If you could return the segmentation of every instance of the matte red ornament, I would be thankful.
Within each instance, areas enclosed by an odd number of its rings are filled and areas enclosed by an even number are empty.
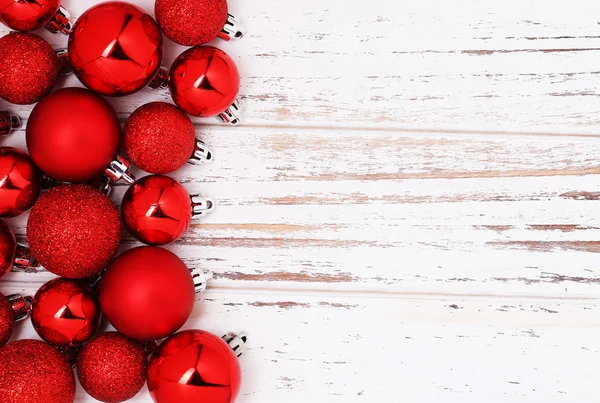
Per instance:
[[[56,32],[60,31],[66,34],[70,33],[71,27],[69,20],[69,14],[65,9],[61,7],[59,0],[0,0],[0,22],[12,29],[18,31],[32,31],[40,28],[45,27],[52,32]]]
[[[14,217],[19,215],[30,209],[38,199],[41,191],[41,173],[27,154],[19,149],[11,147],[0,147],[0,217]]]
[[[202,46],[188,49],[176,58],[170,70],[169,88],[172,98],[179,107],[193,116],[204,117],[217,116],[221,121],[236,125],[240,119],[236,114],[239,108],[236,98],[239,92],[240,80],[239,73],[234,61],[223,51],[211,46]]]
[[[162,37],[157,24],[151,16],[135,5],[117,1],[111,1],[96,5],[88,10],[77,20],[69,40],[68,51],[71,64],[75,74],[83,84],[92,90],[106,96],[121,96],[133,93],[148,85],[159,70],[162,58]]]
[[[45,283],[36,293],[33,299],[31,310],[31,321],[38,335],[47,342],[59,347],[77,346],[89,340],[95,333],[100,325],[101,315],[101,308],[97,297],[90,287],[77,280],[58,278]]]
[[[55,51],[45,40],[36,35],[29,33],[21,33],[15,32],[0,38],[0,98],[14,104],[31,104],[37,102],[51,91],[56,82],[59,69],[59,62]]]
[[[173,253],[162,248],[145,246],[128,250],[115,259],[104,274],[99,291],[101,306],[105,316],[115,329],[127,337],[142,341],[158,340],[167,337],[183,326],[193,310],[195,294],[194,282],[188,267]]]
[[[134,111],[126,121],[124,129],[124,147],[127,155],[133,163],[146,172],[158,174],[170,173],[182,167],[192,156],[195,152],[195,146],[196,142],[194,126],[188,116],[176,106],[163,102],[153,102],[141,106]]]
[[[26,136],[28,150],[34,162],[44,173],[57,180],[69,182],[80,182],[89,180],[103,173],[117,153],[121,136],[121,129],[115,110],[101,97],[83,88],[67,88],[53,92],[38,103],[33,110],[27,123]]]
[[[54,187],[42,195],[31,211],[27,226],[27,237],[32,253],[46,269],[60,276],[70,278],[83,278],[92,276],[100,272],[112,259],[118,251],[121,238],[121,226],[118,211],[110,199],[99,191],[89,186],[73,184]]]
[[[148,387],[153,400],[157,403],[187,403],[195,402],[228,403],[234,402],[239,392],[241,380],[241,371],[236,354],[228,344],[221,338],[208,332],[200,330],[186,330],[172,336],[161,344],[156,352],[152,355],[148,370]]]
[[[103,402],[114,403],[123,402],[135,396],[141,389],[146,381],[147,371],[147,355],[141,343],[127,338],[117,332],[107,332],[86,344],[80,352],[77,363],[77,374],[82,387],[93,398]]]
[[[187,46],[194,46],[206,44],[218,36],[226,40],[243,38],[244,30],[233,16],[228,13],[227,0],[189,0],[185,1],[175,0],[155,0],[155,13],[157,21],[163,33],[170,39],[176,43]]]
[[[76,386],[74,375],[70,365],[62,354],[55,348],[41,341],[25,339],[12,342],[0,349],[0,402],[5,403],[74,403]]]

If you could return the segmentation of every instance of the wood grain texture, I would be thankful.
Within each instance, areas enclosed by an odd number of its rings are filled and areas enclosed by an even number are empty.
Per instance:
[[[316,402],[513,402],[595,401],[593,364],[598,357],[600,277],[599,138],[600,104],[596,84],[600,46],[599,5],[585,0],[565,2],[504,1],[318,1],[230,0],[230,8],[249,28],[249,36],[236,43],[214,42],[239,62],[246,122],[236,129],[217,125],[211,120],[194,120],[199,135],[215,150],[216,162],[204,167],[186,167],[173,174],[191,192],[200,192],[218,199],[217,212],[192,226],[179,243],[167,246],[192,266],[214,271],[210,291],[199,301],[187,327],[200,327],[219,333],[244,328],[250,335],[250,349],[242,359],[245,381],[238,403]],[[45,271],[8,274],[0,284],[0,292],[32,292],[53,276]],[[167,93],[145,90],[136,95],[110,100],[122,120],[144,102],[169,99]],[[25,241],[26,216],[8,221],[21,241]],[[64,2],[76,17],[94,1]],[[182,49],[166,40],[166,66]],[[0,142],[25,147],[23,130]],[[41,33],[57,48],[67,44],[64,36]],[[0,103],[26,119],[31,109]],[[118,205],[126,187],[117,186],[112,197]],[[17,337],[35,336],[25,323]],[[123,249],[137,244],[125,233]],[[152,0],[136,2],[150,12]],[[79,85],[73,76],[60,85]],[[144,391],[134,401],[150,402]],[[77,402],[92,401],[79,391]]]

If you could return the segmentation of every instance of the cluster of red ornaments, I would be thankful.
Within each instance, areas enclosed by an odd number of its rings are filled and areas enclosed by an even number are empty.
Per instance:
[[[0,22],[15,31],[0,38],[0,98],[12,104],[36,104],[26,123],[27,152],[0,145],[0,218],[12,218],[30,211],[27,223],[28,248],[18,243],[10,227],[0,219],[0,278],[15,267],[25,269],[40,266],[59,276],[43,285],[34,296],[0,295],[0,403],[74,403],[76,393],[74,365],[82,388],[95,399],[112,403],[123,402],[135,396],[146,383],[155,403],[233,403],[240,389],[241,372],[237,358],[245,348],[246,336],[229,333],[221,338],[203,330],[180,330],[191,316],[196,294],[205,289],[207,277],[201,270],[189,268],[176,254],[159,247],[177,240],[185,233],[192,220],[214,211],[214,200],[187,192],[181,183],[166,175],[188,164],[211,162],[213,153],[197,138],[190,116],[215,118],[233,125],[240,123],[238,96],[240,80],[236,64],[224,51],[205,44],[218,37],[227,40],[243,37],[243,30],[228,10],[226,0],[155,0],[155,18],[135,5],[113,0],[91,7],[71,26],[69,13],[55,0],[0,0]],[[146,87],[168,90],[175,105],[158,101],[142,105],[129,116],[122,130],[116,111],[103,97],[126,96]],[[163,34],[174,42],[191,47],[176,58],[169,70],[162,66]],[[67,50],[54,50],[43,38],[29,32],[43,27],[69,36]],[[41,341],[28,339],[9,342],[16,322],[29,317]],[[20,127],[22,120],[7,111],[0,111],[0,137]],[[112,184],[122,180],[129,184],[119,211],[109,196]],[[54,89],[61,75],[73,72],[86,88]],[[136,239],[147,244],[119,253],[123,226]],[[136,180],[129,170],[133,164],[151,175]],[[97,335],[103,317],[117,330]]]

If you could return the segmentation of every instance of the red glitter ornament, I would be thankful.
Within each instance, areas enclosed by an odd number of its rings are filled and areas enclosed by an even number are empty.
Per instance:
[[[66,34],[70,34],[71,26],[69,19],[70,15],[60,4],[59,0],[38,0],[34,1],[28,0],[0,0],[0,22],[14,30],[21,31],[33,31],[45,26],[49,30],[54,33],[60,31]]]
[[[51,189],[42,195],[31,211],[27,226],[27,237],[32,253],[46,269],[60,276],[71,278],[81,278],[93,276],[101,271],[110,261],[118,251],[121,238],[121,226],[118,211],[110,199],[99,191],[87,185],[62,185]]]
[[[148,85],[157,73],[162,59],[162,36],[154,19],[137,6],[125,2],[111,1],[96,5],[85,12],[77,21],[70,36],[68,48],[69,58],[75,74],[83,84],[94,91],[107,96],[121,96],[133,93]]]
[[[199,141],[197,148],[193,123],[185,113],[173,105],[162,102],[152,102],[137,108],[126,121],[124,129],[124,147],[128,156],[135,165],[149,173],[162,174],[172,172],[182,167],[190,158],[194,158],[193,163],[212,160],[212,153],[203,147],[203,143]]]
[[[13,266],[15,261],[16,255],[17,246],[16,239],[12,231],[5,222],[0,220],[0,277],[1,277],[8,273]]]
[[[63,347],[80,345],[90,339],[99,328],[101,317],[101,309],[98,299],[90,287],[77,280],[62,278],[57,278],[46,283],[38,290],[33,299],[31,310],[31,321],[38,335],[47,342],[56,346]]]
[[[14,326],[15,320],[15,315],[12,306],[7,297],[0,293],[0,347],[5,345],[11,337]]]
[[[213,403],[233,403],[239,392],[241,380],[241,371],[236,354],[228,344],[221,338],[208,332],[200,330],[186,330],[173,335],[161,344],[156,353],[152,355],[148,370],[148,387],[153,400],[158,403],[208,402]]]
[[[163,33],[174,42],[186,46],[194,46],[206,44],[218,36],[226,40],[243,38],[244,30],[233,16],[229,14],[226,0],[189,0],[185,1],[175,0],[155,0],[155,13],[157,21]]]
[[[31,104],[37,102],[52,90],[56,82],[59,69],[59,62],[55,51],[45,40],[31,33],[10,33],[0,39],[0,98],[14,104]]]
[[[123,402],[135,396],[141,389],[146,381],[147,369],[147,361],[145,349],[139,342],[129,339],[116,332],[107,332],[86,344],[80,352],[77,363],[77,374],[82,387],[88,394],[99,401],[111,403]]]
[[[69,182],[79,182],[89,180],[103,173],[117,153],[121,136],[121,129],[115,110],[101,97],[83,88],[67,88],[53,92],[38,103],[33,110],[29,118],[26,130],[26,137],[28,150],[34,162],[44,173],[57,180]]]
[[[69,364],[63,355],[53,347],[43,342],[36,340],[19,340],[8,344],[0,349],[0,402],[5,403],[74,403],[76,386],[74,375]]]
[[[169,90],[174,101],[181,109],[194,116],[204,117],[217,116],[221,121],[233,124],[239,123],[240,119],[238,115],[239,107],[236,98],[239,91],[240,79],[238,70],[233,60],[222,50],[209,46],[202,46],[188,49],[176,58],[170,70]]]
[[[138,247],[125,252],[115,259],[105,272],[99,291],[101,306],[105,316],[114,327],[125,336],[141,341],[148,341],[162,339],[177,331],[188,319],[193,309],[195,294],[194,281],[188,267],[172,252],[156,247]]]
[[[134,183],[123,196],[121,212],[124,224],[128,231],[141,241],[150,245],[163,245],[176,240],[181,237],[188,227],[192,217],[197,218],[213,211],[215,203],[210,199],[206,199],[197,195],[191,196],[180,183],[170,177],[159,175],[153,175],[142,178]]]
[[[38,199],[41,189],[41,173],[33,163],[30,157],[24,152],[16,148],[10,147],[0,147],[0,217],[14,217],[19,215],[30,209]]]

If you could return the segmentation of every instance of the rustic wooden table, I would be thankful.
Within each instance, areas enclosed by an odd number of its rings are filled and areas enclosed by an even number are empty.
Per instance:
[[[230,8],[247,27],[250,35],[236,43],[215,42],[234,57],[241,71],[245,123],[236,129],[197,119],[197,133],[215,150],[216,163],[205,167],[187,167],[174,174],[189,190],[217,198],[217,212],[192,227],[181,241],[168,247],[190,264],[216,273],[209,291],[199,299],[187,328],[199,327],[218,333],[244,328],[250,335],[249,351],[241,359],[245,377],[239,403],[370,402],[597,402],[595,385],[600,335],[600,243],[599,182],[600,64],[600,3],[591,1],[471,0],[454,1],[230,0]],[[0,284],[1,292],[32,293],[52,275],[44,273],[10,273]],[[146,89],[137,95],[110,100],[123,120],[138,106],[150,100],[169,100],[168,93]],[[65,0],[65,5],[76,17],[96,1]],[[169,65],[182,49],[166,41],[165,65]],[[23,242],[26,219],[7,220]],[[66,46],[66,36],[40,33],[57,48]],[[22,129],[1,143],[25,147]],[[0,105],[26,118],[31,108]],[[34,336],[29,323],[23,323],[16,337]],[[118,203],[126,187],[119,186],[112,197]],[[61,82],[62,86],[80,85],[73,76]],[[150,402],[145,388],[134,401]],[[152,0],[136,2],[152,13]],[[80,390],[77,402],[93,401]],[[136,243],[127,235],[124,249]]]

